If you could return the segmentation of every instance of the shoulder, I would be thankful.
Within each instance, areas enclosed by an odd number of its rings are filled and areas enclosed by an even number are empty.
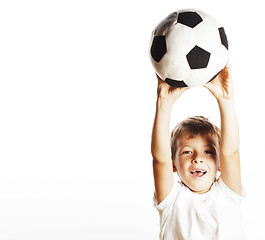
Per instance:
[[[157,204],[156,196],[154,195],[153,199],[155,208],[159,211],[163,211],[166,208],[170,207],[176,201],[178,196],[181,191],[186,191],[186,187],[187,188],[182,182],[178,181],[175,180],[173,186],[171,190],[164,200]]]
[[[221,175],[215,182],[213,187],[215,190],[214,192],[217,194],[221,194],[227,198],[227,199],[231,200],[236,203],[240,203],[245,197],[246,195],[246,193],[243,187],[242,190],[242,194],[240,195],[235,192],[228,187],[223,181],[221,177]]]

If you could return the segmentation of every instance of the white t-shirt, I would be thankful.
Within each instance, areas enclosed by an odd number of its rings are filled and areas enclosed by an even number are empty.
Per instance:
[[[154,197],[155,206],[159,212],[160,218],[160,239],[163,240],[244,240],[243,225],[240,208],[240,201],[245,197],[245,192],[240,196],[226,186],[220,177],[217,181],[214,182],[211,188],[207,193],[201,194],[197,194],[193,192],[181,182],[175,181],[173,188],[167,197],[166,197],[158,206]]]

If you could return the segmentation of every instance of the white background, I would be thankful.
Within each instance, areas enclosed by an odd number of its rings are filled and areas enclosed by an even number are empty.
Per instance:
[[[218,1],[206,0],[164,1],[146,0],[124,1],[120,0],[84,1],[77,0],[13,1],[0,1],[0,240],[27,239],[44,239],[135,240],[158,239],[159,227],[159,217],[152,204],[153,186],[150,141],[156,95],[156,78],[148,56],[149,42],[152,30],[162,19],[175,10],[185,8],[197,8],[203,10],[221,21],[225,28],[230,46],[230,63],[235,86],[237,110],[241,133],[241,151],[243,184],[248,194],[243,205],[244,209],[245,228],[248,239],[265,239],[263,232],[265,207],[264,180],[265,159],[264,148],[264,62],[264,6],[262,1],[238,1],[236,5],[229,0]],[[172,128],[180,120],[193,115],[205,115],[219,126],[219,113],[215,100],[205,88],[195,88],[186,92],[175,105],[172,114]]]

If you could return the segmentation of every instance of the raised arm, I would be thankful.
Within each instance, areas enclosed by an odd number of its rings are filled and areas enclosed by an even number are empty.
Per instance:
[[[231,75],[230,70],[228,66],[226,66],[217,77],[216,79],[206,85],[206,86],[212,93],[215,97],[218,103],[220,111],[221,121],[221,132],[220,155],[220,161],[221,177],[225,184],[232,190],[238,194],[241,195],[242,188],[241,183],[240,162],[239,145],[239,131],[237,118],[235,108]]]
[[[172,162],[171,158],[170,137],[170,133],[169,126],[172,107],[175,101],[187,88],[175,88],[170,86],[158,77],[158,86],[156,108],[156,112],[154,122],[152,135],[151,150],[153,158],[153,169],[154,175],[155,191],[157,202],[159,203],[167,196],[171,189],[174,183],[173,170]]]

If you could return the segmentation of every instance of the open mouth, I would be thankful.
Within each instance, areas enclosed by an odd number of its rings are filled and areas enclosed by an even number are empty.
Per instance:
[[[206,170],[201,169],[198,169],[190,171],[191,175],[194,177],[200,177],[204,176],[207,172]]]

